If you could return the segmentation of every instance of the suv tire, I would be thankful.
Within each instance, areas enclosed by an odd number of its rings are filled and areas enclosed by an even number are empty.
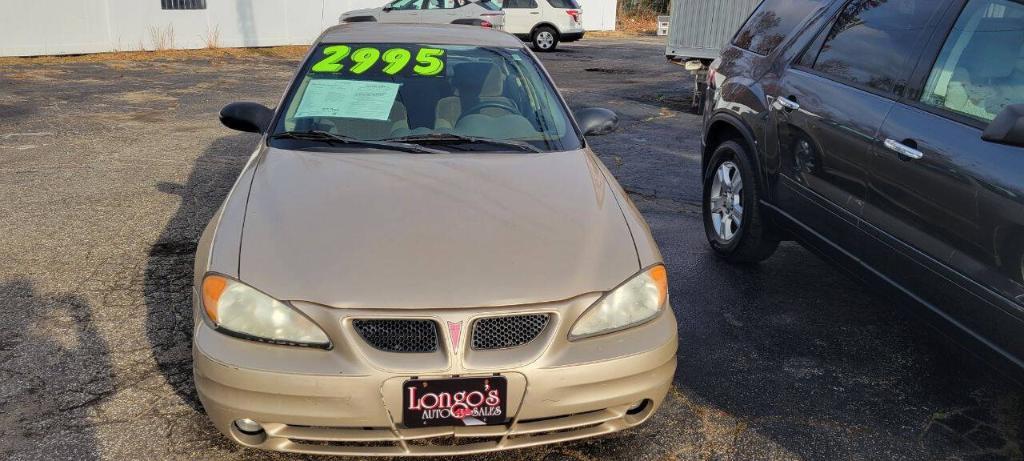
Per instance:
[[[780,240],[763,217],[760,208],[760,193],[754,166],[746,148],[734,141],[725,141],[715,149],[704,175],[702,208],[707,239],[715,252],[728,261],[735,263],[756,263],[765,260],[776,251]]]
[[[549,52],[555,50],[559,41],[559,33],[553,28],[549,26],[540,26],[533,32],[532,39],[533,48],[537,51],[542,52]]]

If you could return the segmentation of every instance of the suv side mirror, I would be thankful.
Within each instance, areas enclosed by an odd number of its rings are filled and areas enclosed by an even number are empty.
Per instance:
[[[251,102],[236,102],[227,105],[220,112],[220,120],[223,125],[231,129],[246,132],[257,133],[261,134],[266,132],[273,117],[274,111],[260,104]]]
[[[575,115],[580,128],[583,132],[584,136],[598,136],[608,134],[617,130],[619,119],[616,113],[610,110],[601,108],[588,108],[577,111]]]
[[[393,10],[393,6],[390,4],[386,5],[382,8],[382,11],[386,13],[391,11]]]
[[[982,139],[986,141],[1020,147],[1024,147],[1024,104],[1015,104],[1006,107],[989,125],[982,135]]]

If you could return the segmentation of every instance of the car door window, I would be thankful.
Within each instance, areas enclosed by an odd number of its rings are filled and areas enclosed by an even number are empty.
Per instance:
[[[921,98],[923,103],[986,123],[991,122],[1007,105],[1024,103],[1024,4],[1006,0],[971,0],[966,6],[950,34],[935,63]]]
[[[394,10],[413,10],[420,9],[423,0],[399,0],[392,3],[390,7]]]
[[[800,63],[812,66],[816,71],[854,85],[885,93],[895,92],[897,85],[903,85],[908,67],[912,62],[921,39],[925,38],[924,31],[947,2],[932,0],[892,0],[883,2],[876,0],[852,0],[841,11],[825,38],[816,56],[805,56]]]
[[[451,9],[461,6],[461,0],[426,0],[424,7],[424,9],[431,10],[438,10]]]
[[[768,55],[812,12],[825,3],[825,0],[765,0],[758,7],[736,35],[733,41],[734,46],[762,55]]]

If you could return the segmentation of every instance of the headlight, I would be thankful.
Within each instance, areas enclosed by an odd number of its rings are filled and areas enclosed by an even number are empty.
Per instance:
[[[326,347],[330,347],[330,340],[322,330],[308,318],[293,308],[240,282],[218,275],[209,275],[203,280],[202,293],[202,300],[205,311],[211,321],[220,329],[254,339],[282,344]]]
[[[664,266],[658,265],[644,271],[608,293],[580,316],[570,333],[570,339],[574,340],[620,330],[639,325],[653,319],[664,309],[667,298],[667,274]]]

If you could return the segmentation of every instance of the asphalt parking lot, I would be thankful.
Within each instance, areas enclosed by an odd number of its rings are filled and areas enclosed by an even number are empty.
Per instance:
[[[243,99],[275,105],[298,59],[253,51],[251,56],[200,54],[192,58],[81,61],[33,60],[0,62],[0,425],[0,459],[297,459],[236,447],[209,425],[193,391],[190,354],[192,253],[201,232],[252,151],[256,136],[237,134],[218,125],[216,114],[225,103]],[[925,327],[900,306],[885,301],[795,244],[785,244],[774,258],[756,267],[734,267],[717,260],[705,245],[699,212],[699,118],[689,113],[689,83],[680,68],[664,63],[662,43],[654,39],[591,38],[541,57],[573,108],[600,106],[617,110],[623,119],[618,134],[592,139],[593,147],[644,212],[666,258],[681,337],[676,384],[662,410],[645,426],[601,439],[491,456],[495,459],[591,460],[602,459],[1024,459],[1024,391]]]

